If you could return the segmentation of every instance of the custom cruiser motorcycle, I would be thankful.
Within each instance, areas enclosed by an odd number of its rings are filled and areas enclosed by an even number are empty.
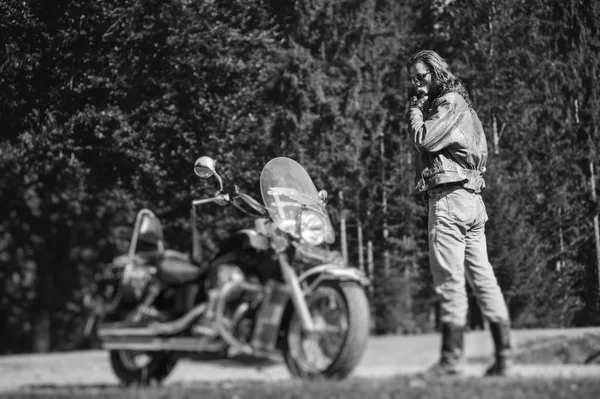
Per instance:
[[[169,375],[179,358],[188,357],[211,359],[227,358],[234,359],[261,358],[278,360],[282,358],[294,377],[343,379],[354,369],[363,354],[369,334],[369,307],[364,288],[370,282],[359,270],[347,266],[338,252],[325,248],[334,241],[334,231],[325,207],[327,194],[324,190],[318,192],[304,168],[292,159],[280,157],[267,162],[259,179],[264,205],[234,187],[226,189],[211,157],[204,156],[197,159],[194,168],[196,175],[204,179],[216,177],[220,188],[213,197],[192,201],[191,217],[193,248],[191,255],[164,248],[161,223],[149,209],[138,212],[128,253],[114,259],[97,283],[97,290],[90,302],[95,310],[91,320],[103,348],[109,350],[112,369],[123,385],[159,383]],[[239,231],[223,242],[213,259],[203,259],[200,249],[197,226],[197,208],[208,203],[223,205],[230,204],[256,217],[254,228]]]

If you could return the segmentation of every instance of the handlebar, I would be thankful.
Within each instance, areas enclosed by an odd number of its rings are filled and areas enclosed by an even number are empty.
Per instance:
[[[250,196],[246,194],[242,193],[238,193],[239,198],[241,198],[247,204],[255,210],[263,215],[267,213],[267,208]]]
[[[250,215],[259,217],[264,215],[268,213],[266,208],[260,203],[250,196],[246,194],[239,192],[237,186],[235,186],[230,190],[226,190],[217,192],[214,197],[203,199],[193,200],[191,205],[196,206],[203,205],[209,203],[218,203],[223,206],[225,203],[230,202],[235,198],[240,198],[249,206],[256,211],[260,213],[260,215],[253,215],[249,213]],[[248,212],[241,208],[235,204],[232,204],[239,209],[247,213]]]
[[[203,205],[208,203],[219,202],[223,203],[231,201],[230,200],[230,195],[226,194],[217,193],[214,197],[203,199],[193,200],[191,205],[196,206]]]

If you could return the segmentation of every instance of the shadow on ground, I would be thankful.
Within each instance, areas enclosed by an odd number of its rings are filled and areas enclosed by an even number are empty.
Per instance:
[[[516,349],[514,359],[515,363],[528,364],[600,364],[600,334],[595,334],[589,333],[579,337],[572,337],[562,336],[533,340],[522,344]]]
[[[238,369],[242,367],[254,368],[259,370],[273,366],[282,364],[283,359],[270,359],[241,354],[230,358],[224,358],[220,355],[203,354],[205,355],[198,355],[191,357],[185,357],[185,360],[192,362],[190,363],[216,364],[220,367]]]

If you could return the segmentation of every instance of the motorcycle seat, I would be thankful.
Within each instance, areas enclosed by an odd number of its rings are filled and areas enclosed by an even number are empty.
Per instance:
[[[177,259],[186,262],[191,263],[190,257],[188,254],[178,251],[170,249],[166,249],[164,252],[164,257],[172,258],[173,259]]]
[[[163,258],[175,259],[193,264],[198,267],[202,267],[200,263],[194,261],[189,254],[182,252],[170,249],[166,249],[165,251],[161,252],[157,250],[147,251],[141,251],[136,253],[136,259],[139,264],[159,263]]]
[[[168,285],[181,285],[193,282],[199,279],[203,276],[205,269],[196,264],[192,263],[189,255],[175,250],[166,250],[158,264],[158,275],[159,279]]]

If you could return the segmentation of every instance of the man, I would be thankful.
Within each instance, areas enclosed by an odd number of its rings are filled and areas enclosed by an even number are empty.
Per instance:
[[[484,315],[488,320],[495,347],[495,361],[485,374],[490,375],[506,375],[509,369],[510,351],[510,325],[507,307],[488,258],[484,226],[488,218],[480,193],[485,186],[483,176],[487,160],[487,144],[481,123],[461,82],[449,71],[447,63],[435,52],[427,50],[416,53],[407,61],[411,82],[417,93],[411,100],[408,115],[409,128],[417,154],[416,192],[427,192],[429,200],[429,215],[428,228],[430,263],[435,289],[441,300],[442,345],[440,361],[428,371],[434,375],[458,374],[463,356],[464,332],[468,308],[465,275],[477,298]]]

